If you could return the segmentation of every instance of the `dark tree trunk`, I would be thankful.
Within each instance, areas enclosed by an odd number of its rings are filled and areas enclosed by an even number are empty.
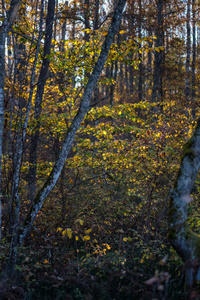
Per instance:
[[[189,106],[190,96],[190,66],[191,48],[191,38],[190,36],[191,32],[190,23],[191,5],[191,1],[189,0],[187,2],[187,16],[186,20],[187,34],[187,48],[186,65],[186,70],[185,87],[185,95],[187,103],[186,105],[187,107]]]
[[[95,0],[95,11],[94,15],[93,28],[94,32],[93,33],[95,36],[95,31],[99,29],[99,0]],[[99,99],[99,89],[98,84],[97,84],[94,90],[94,103],[98,103]]]
[[[111,78],[113,78],[115,82],[116,82],[118,69],[118,63],[116,60],[115,63],[112,63],[112,67],[111,68],[112,72],[111,74]],[[116,83],[112,83],[114,84],[111,84],[110,91],[110,105],[113,106],[114,100],[114,93],[115,85]]]
[[[110,78],[111,74],[110,76],[111,72],[111,67],[108,65],[107,64],[106,71],[106,78]],[[110,90],[109,85],[106,85],[105,87],[106,97],[110,96],[109,95]]]
[[[89,0],[85,0],[84,5],[84,17],[85,29],[86,29],[84,33],[84,38],[86,43],[90,41],[90,33],[86,30],[89,29],[90,29],[90,2]],[[88,77],[89,79],[90,74],[87,69],[87,65],[86,63],[85,72],[85,81],[87,81]],[[85,60],[87,60],[88,54],[85,55]]]
[[[129,98],[131,99],[133,95],[134,89],[134,67],[132,63],[130,63],[128,66],[128,71],[129,75],[128,78],[129,94]],[[135,20],[132,18],[131,18],[128,20],[129,34],[131,37],[134,33],[135,35],[135,28],[136,20]],[[131,1],[130,14],[132,14],[135,7],[136,7],[135,2],[135,0]],[[130,62],[132,62],[134,59],[134,55],[133,51],[130,50],[130,53],[128,58]]]
[[[129,76],[128,68],[127,64],[125,64],[125,76],[126,90],[126,94],[129,95],[129,77],[128,74]]]
[[[148,53],[148,63],[147,61],[148,68],[148,72],[151,73],[152,69],[152,53],[150,50]],[[152,41],[148,41],[148,45],[150,49],[151,47],[152,49],[153,43]],[[152,31],[153,30],[149,29],[148,34],[150,36],[152,36]]]
[[[134,67],[131,65],[129,65],[129,94],[131,98],[133,96],[134,88],[134,82],[133,84],[134,80]],[[133,58],[133,54],[130,55],[130,59],[132,62]]]
[[[85,29],[90,29],[90,4],[89,0],[85,0],[84,15]],[[89,34],[86,30],[85,32],[85,40],[88,41],[89,41],[90,34],[89,36]]]
[[[119,89],[120,97],[120,103],[124,103],[121,101],[123,100],[124,84],[124,74],[123,67],[123,63],[120,63],[120,67],[119,78],[120,78],[119,83],[120,87],[119,85],[120,91]]]
[[[65,167],[63,167],[61,174],[60,184],[61,204],[61,217],[63,222],[65,220],[66,212],[66,197],[64,193],[64,189],[65,171]],[[66,33],[66,20],[67,20],[64,16],[64,21],[62,25],[61,45],[60,50],[64,60],[65,48],[65,46],[64,48],[66,37],[65,39]],[[58,158],[61,147],[61,142],[59,136],[59,134],[57,134],[54,144],[55,158],[55,163]],[[59,72],[58,76],[58,80],[59,86],[65,87],[64,86],[64,81],[65,77],[64,72]],[[73,22],[72,33],[73,40],[74,40],[75,28],[75,22]],[[58,107],[57,112],[58,116],[60,114],[62,110],[60,109],[62,108]],[[59,97],[59,102],[62,102],[63,100],[63,96]],[[74,79],[73,77],[72,84],[73,85],[74,83]]]
[[[99,0],[95,0],[95,8],[94,23],[93,21],[94,25],[93,26],[94,30],[98,30],[99,28]]]
[[[49,57],[51,49],[51,44],[53,28],[53,23],[55,7],[55,0],[48,0],[48,9],[46,22],[45,41],[44,43],[43,60],[38,81],[37,90],[35,101],[35,106],[34,117],[37,122],[36,128],[35,129],[35,133],[32,135],[31,140],[30,151],[29,162],[30,166],[29,171],[28,194],[28,199],[32,202],[35,196],[36,192],[36,182],[37,160],[37,154],[38,144],[40,125],[41,105],[42,105],[43,95],[49,68],[49,64],[50,60]]]
[[[140,60],[139,67],[139,74],[138,91],[138,98],[139,102],[142,101],[143,96],[142,92],[143,80],[143,69],[142,58],[142,54],[140,50],[139,52],[139,62]],[[142,36],[142,7],[141,0],[139,0],[139,21],[138,19],[139,23],[138,25],[139,35],[140,40]]]
[[[154,78],[153,82],[152,101],[154,102],[159,101],[157,102],[161,101],[162,97],[162,70],[163,56],[163,52],[161,51],[155,51],[154,64]],[[156,47],[164,46],[163,45],[164,41],[163,24],[163,0],[157,0],[157,17],[156,38]]]

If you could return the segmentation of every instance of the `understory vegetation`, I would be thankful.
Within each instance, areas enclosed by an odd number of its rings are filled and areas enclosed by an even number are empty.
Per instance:
[[[50,0],[46,1],[13,0],[0,3],[4,35],[4,45],[0,29],[0,68],[3,74],[0,78],[0,108],[4,103],[4,117],[0,114],[0,149],[2,148],[1,170],[0,279],[0,299],[5,300],[68,300],[73,299],[77,300],[170,299],[200,299],[199,286],[185,289],[184,276],[186,266],[168,241],[168,210],[171,190],[174,186],[182,157],[184,145],[192,135],[200,113],[199,104],[199,50],[199,6],[196,2],[168,1],[127,1],[124,11],[121,6],[121,24],[114,23],[120,6],[116,1],[86,0],[75,0],[67,2]],[[200,178],[198,175],[191,195],[186,195],[184,200],[189,202],[188,224],[195,233],[200,233],[200,209],[198,204]],[[99,80],[90,92],[92,96],[87,101],[86,92],[98,66],[99,58],[108,45],[110,31],[112,44],[99,73]],[[112,31],[113,22],[116,28]],[[14,19],[13,11],[17,13]]]
[[[169,196],[179,165],[182,146],[188,138],[189,131],[185,131],[187,121],[183,114],[174,120],[173,125],[168,121],[178,106],[163,105],[163,112],[157,119],[152,112],[152,107],[147,101],[139,104],[116,105],[112,107],[104,106],[92,110],[85,122],[91,124],[82,126],[78,133],[72,150],[63,172],[54,190],[48,198],[39,214],[32,230],[22,247],[18,250],[20,254],[17,263],[13,282],[5,278],[6,285],[2,282],[0,293],[12,299],[151,299],[184,299],[183,276],[184,265],[167,240],[167,221]],[[199,212],[198,200],[198,179],[193,194],[194,200],[190,207],[189,223],[198,234],[199,230],[198,218]],[[1,250],[1,265],[3,268],[9,253],[9,227],[7,227],[5,217]],[[53,163],[51,159],[46,161],[41,161],[38,165],[38,182],[49,172]],[[22,165],[21,181],[25,184],[21,185],[20,196],[26,193],[27,162]],[[2,168],[6,178],[11,170],[11,165],[7,164]],[[24,214],[28,208],[28,202],[23,202]],[[48,142],[47,149],[53,148],[53,143]],[[113,118],[112,123],[106,120],[108,116]],[[23,224],[23,213],[20,217]],[[98,120],[95,125],[96,115]],[[138,107],[140,118],[137,112]]]

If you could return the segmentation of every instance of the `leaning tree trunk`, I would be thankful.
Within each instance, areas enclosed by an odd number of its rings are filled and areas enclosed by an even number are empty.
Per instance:
[[[31,228],[45,200],[57,182],[70,150],[75,137],[77,131],[80,127],[81,124],[86,114],[91,110],[90,101],[93,92],[101,73],[107,58],[113,39],[120,24],[123,10],[126,2],[126,0],[119,0],[118,4],[115,11],[113,15],[112,21],[106,37],[101,49],[101,52],[95,65],[92,73],[88,81],[84,91],[79,109],[76,115],[73,120],[71,125],[64,140],[62,148],[58,158],[46,182],[36,196],[31,206],[27,216],[21,233],[19,237],[19,244],[23,243],[24,240]]]
[[[200,166],[200,119],[199,117],[196,128],[193,135],[184,146],[183,154],[179,170],[175,184],[173,190],[171,191],[171,195],[169,211],[169,231],[168,233],[169,239],[174,248],[181,257],[185,263],[185,282],[187,287],[193,287],[196,282],[200,282],[200,235],[195,233],[191,230],[187,221],[187,217],[189,204],[192,200],[191,194]]]

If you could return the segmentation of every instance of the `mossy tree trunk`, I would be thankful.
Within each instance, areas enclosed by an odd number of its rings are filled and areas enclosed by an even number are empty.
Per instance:
[[[187,222],[188,208],[189,204],[192,200],[191,194],[200,166],[200,118],[199,118],[193,135],[184,146],[182,158],[179,170],[175,184],[173,190],[171,191],[171,195],[169,211],[169,230],[168,234],[170,242],[174,248],[184,261],[185,265],[185,282],[187,287],[193,287],[196,282],[200,282],[200,236],[192,231],[189,226]]]

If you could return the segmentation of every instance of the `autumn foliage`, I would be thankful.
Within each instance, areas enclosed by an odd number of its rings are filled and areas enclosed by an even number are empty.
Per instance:
[[[186,5],[181,1],[127,1],[126,8],[123,12],[121,24],[115,36],[106,61],[90,101],[90,107],[80,125],[56,184],[46,199],[32,227],[20,245],[19,238],[29,217],[30,207],[37,206],[37,196],[48,181],[63,146],[66,135],[70,133],[74,119],[79,111],[86,86],[100,54],[116,5],[115,1],[104,4],[101,0],[56,2],[52,26],[51,52],[47,54],[44,46],[49,1],[22,1],[18,14],[6,39],[4,94],[4,119],[1,191],[2,195],[2,214],[0,264],[1,268],[0,299],[178,299],[184,298],[182,274],[185,270],[182,261],[167,240],[167,216],[170,193],[177,175],[183,146],[192,133],[199,113],[199,61],[196,55],[199,51],[199,41],[195,40],[197,24],[198,4],[190,4],[191,8],[189,25],[191,30],[190,50],[188,45]],[[193,192],[193,200],[190,204],[188,221],[194,231],[198,233],[200,229],[198,200],[200,180],[198,176]],[[44,90],[39,103],[37,98],[40,74],[47,59],[49,64],[45,77]],[[13,242],[16,246],[17,260],[11,259]],[[10,3],[0,4],[3,16]],[[198,289],[186,295],[198,297]],[[190,51],[189,70],[186,63],[188,51]],[[188,77],[190,89],[188,97],[187,82]],[[11,266],[14,276],[10,274]],[[34,143],[37,138],[36,148]]]

